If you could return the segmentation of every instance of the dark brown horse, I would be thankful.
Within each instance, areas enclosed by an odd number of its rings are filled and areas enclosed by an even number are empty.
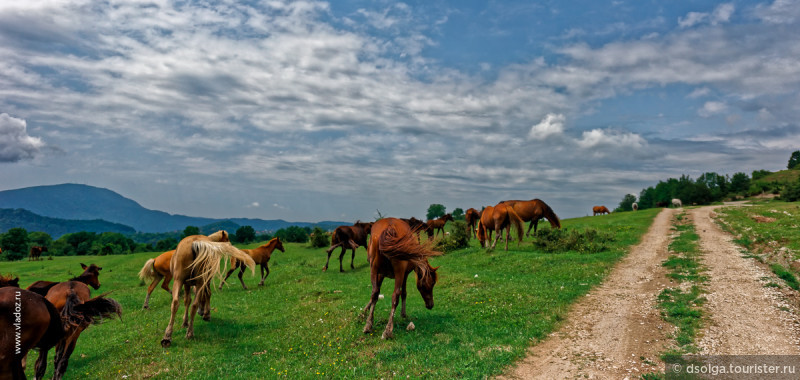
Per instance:
[[[18,278],[14,280],[0,276],[0,331],[4,332],[0,334],[0,379],[25,379],[23,362],[30,349],[35,348],[45,351],[55,346],[65,335],[60,315],[54,306],[42,296],[27,290],[20,289],[13,283],[18,283]],[[37,367],[36,377],[42,379],[45,372]]]
[[[593,209],[593,216],[595,216],[599,214],[610,214],[610,212],[606,206],[594,206]]]
[[[143,309],[149,309],[149,301],[151,294],[160,281],[163,279],[161,287],[170,294],[171,290],[169,284],[172,278],[172,275],[170,271],[170,262],[175,250],[171,250],[163,253],[155,258],[147,261],[139,273],[139,278],[142,280],[151,280],[143,306]]]
[[[45,246],[32,246],[29,253],[29,261],[33,260],[34,261],[40,260],[41,253],[43,252],[47,252],[48,248]]]
[[[103,268],[93,264],[87,266],[82,263],[80,264],[84,272],[80,275],[72,278],[67,281],[76,281],[81,282],[90,286],[96,290],[100,287],[99,276],[99,272]],[[27,289],[43,296],[46,296],[47,292],[60,282],[46,281],[39,280],[29,285]]]
[[[171,346],[172,336],[176,314],[179,308],[180,289],[184,287],[184,299],[185,311],[182,326],[187,328],[186,339],[194,338],[193,322],[198,310],[205,321],[210,318],[210,283],[212,279],[220,274],[220,261],[224,258],[235,258],[244,262],[246,266],[254,270],[255,263],[251,257],[229,243],[227,233],[222,230],[209,236],[195,235],[186,237],[179,242],[170,264],[170,272],[173,277],[171,310],[169,322],[161,342],[162,347],[167,348]],[[196,285],[196,294],[192,303],[191,287]]]
[[[241,249],[246,253],[251,256],[255,263],[260,265],[261,273],[261,280],[258,286],[263,286],[264,282],[270,271],[268,265],[271,255],[275,249],[277,249],[285,253],[284,247],[280,239],[277,237],[272,239],[267,243],[254,249]],[[247,288],[243,280],[243,274],[245,270],[245,266],[240,262],[234,259],[231,259],[231,265],[229,270],[224,278],[220,283],[219,288],[221,289],[228,277],[237,269],[239,269],[238,277],[244,289],[248,289]]]
[[[430,238],[432,233],[434,238],[441,231],[444,236],[444,228],[447,221],[453,221],[452,215],[448,213],[436,219],[426,221],[426,223],[429,230],[428,234]]]
[[[122,309],[120,304],[113,299],[107,298],[103,295],[90,299],[90,289],[84,282],[69,281],[59,283],[51,288],[45,297],[55,308],[60,313],[64,336],[56,346],[54,379],[61,379],[65,374],[70,357],[75,347],[80,334],[91,324],[99,324],[105,319],[121,316]],[[40,353],[35,366],[36,378],[42,378],[46,369],[46,363],[49,349],[41,348]]]
[[[407,223],[399,219],[393,218],[385,218],[374,222],[368,250],[368,258],[370,262],[372,291],[370,300],[364,309],[367,318],[363,333],[369,333],[373,330],[374,309],[379,297],[382,281],[387,277],[395,280],[391,311],[387,325],[382,335],[382,339],[391,339],[393,335],[393,320],[399,301],[402,301],[401,316],[407,319],[406,308],[406,290],[407,278],[411,271],[415,271],[417,278],[417,287],[428,309],[432,309],[434,305],[433,290],[438,278],[437,268],[431,267],[428,261],[428,257],[441,254],[430,249],[431,241],[421,246],[415,239],[413,231]]]
[[[528,200],[530,201],[516,200],[512,200],[500,202],[512,206],[516,214],[525,222],[530,222],[529,226],[526,233],[526,236],[530,236],[530,231],[532,227],[534,231],[534,235],[536,235],[539,220],[545,218],[548,220],[552,228],[561,228],[560,220],[549,205],[539,199]]]
[[[407,223],[410,227],[412,231],[416,233],[419,243],[420,239],[420,232],[424,231],[428,232],[429,230],[427,223],[414,217],[409,218],[398,218]],[[432,238],[429,233],[429,238]]]
[[[330,248],[326,250],[327,255],[327,260],[325,265],[322,270],[327,271],[331,254],[336,248],[341,247],[341,252],[339,257],[340,265],[340,272],[344,272],[342,264],[344,255],[348,249],[352,250],[351,259],[351,269],[354,269],[354,258],[356,249],[360,246],[367,247],[367,237],[370,233],[372,222],[362,222],[358,221],[352,226],[340,226],[335,229],[331,237],[331,244]]]
[[[504,203],[500,203],[493,207],[488,207],[484,210],[479,226],[478,237],[481,245],[485,247],[488,243],[486,238],[488,230],[489,239],[491,239],[491,230],[497,231],[497,235],[492,244],[491,249],[495,247],[497,241],[501,238],[502,230],[506,230],[506,241],[505,250],[508,251],[508,243],[512,226],[517,232],[518,246],[522,239],[524,227],[522,219],[517,215],[512,207]],[[482,223],[486,219],[487,224]],[[491,221],[488,219],[491,214]],[[483,214],[487,216],[484,219]]]
[[[473,208],[469,208],[465,214],[465,219],[468,226],[469,232],[469,237],[477,237],[476,230],[476,226],[482,214],[477,210]]]

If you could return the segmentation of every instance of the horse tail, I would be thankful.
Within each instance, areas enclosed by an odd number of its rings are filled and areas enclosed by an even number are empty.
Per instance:
[[[150,279],[150,280],[155,278],[155,267],[154,269],[155,258],[147,260],[143,267],[138,274],[139,278],[144,281]]]
[[[518,245],[522,241],[525,230],[524,229],[524,223],[520,216],[514,211],[512,207],[507,207],[507,209],[510,221],[514,228],[517,232],[518,238]]]
[[[243,263],[255,274],[255,262],[248,254],[240,250],[229,243],[213,242],[200,240],[192,242],[192,250],[195,254],[195,259],[188,268],[197,268],[199,274],[194,278],[198,278],[202,281],[202,285],[198,289],[198,291],[205,289],[213,277],[219,277],[221,273],[220,260],[224,257],[232,258]],[[226,266],[223,270],[227,270],[227,262]]]
[[[552,228],[561,228],[561,224],[560,220],[549,205],[542,201],[540,201],[542,205],[543,212],[543,216],[548,220]]]
[[[73,289],[70,288],[64,308],[61,315],[65,331],[71,327],[92,324],[98,324],[107,318],[121,317],[122,309],[121,305],[115,300],[110,298],[106,298],[107,293],[82,302]]]
[[[380,234],[377,240],[377,244],[378,252],[391,259],[404,260],[411,262],[413,266],[419,268],[421,276],[426,277],[429,273],[428,257],[440,255],[443,253],[432,250],[433,241],[429,240],[422,244],[417,241],[414,234],[410,230],[403,234],[399,234],[395,227],[390,225]]]

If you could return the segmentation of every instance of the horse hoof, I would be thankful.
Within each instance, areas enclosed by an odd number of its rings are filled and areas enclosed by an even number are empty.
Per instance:
[[[202,317],[203,322],[204,321],[210,321],[210,315],[208,314],[204,315]]]
[[[264,286],[264,283],[259,283],[258,286]]]
[[[327,271],[327,267],[325,267],[321,270],[324,272]]]
[[[385,330],[381,337],[381,339],[385,340],[389,339],[393,339],[393,334],[392,332],[387,330],[386,332]]]
[[[165,348],[169,348],[171,345],[171,340],[169,339],[162,339],[161,344],[162,347]]]
[[[373,331],[371,326],[365,326],[364,330],[363,328],[363,333],[366,334],[371,333]]]
[[[143,310],[148,310],[149,308],[149,306],[147,305],[143,305]]]

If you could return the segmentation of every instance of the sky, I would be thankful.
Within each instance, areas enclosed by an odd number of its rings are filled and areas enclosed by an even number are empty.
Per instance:
[[[217,218],[242,217],[296,221],[373,220],[379,215],[423,218],[430,203],[443,204],[448,210],[493,205],[504,199],[543,199],[562,218],[590,215],[592,205],[617,206],[624,196],[672,177],[784,169],[792,151],[800,149],[800,1],[500,1],[432,0],[403,2],[347,0],[338,1],[0,0],[0,190],[74,182],[111,189],[149,208],[176,214]]]

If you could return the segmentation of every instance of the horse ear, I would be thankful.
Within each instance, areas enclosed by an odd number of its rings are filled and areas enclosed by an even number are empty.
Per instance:
[[[87,267],[85,264],[81,263],[80,264],[82,268],[82,269],[86,269]]]
[[[440,266],[436,266],[438,267],[432,267],[431,270],[434,271],[434,272],[440,268]]]
[[[103,269],[103,268],[98,266],[97,269],[98,271]]]

